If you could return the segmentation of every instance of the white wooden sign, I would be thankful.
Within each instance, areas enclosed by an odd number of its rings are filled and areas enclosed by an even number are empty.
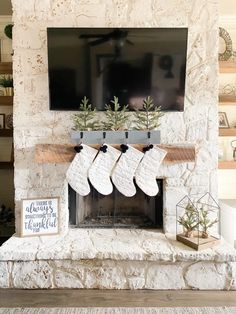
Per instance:
[[[58,224],[59,220],[59,196],[54,198],[27,199],[23,199],[22,201],[21,222],[22,220],[21,229],[21,236],[32,236],[47,235],[58,234],[59,230]]]

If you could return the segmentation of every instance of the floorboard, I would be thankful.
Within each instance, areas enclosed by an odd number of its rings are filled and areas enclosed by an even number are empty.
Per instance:
[[[125,290],[72,290],[14,290],[0,289],[0,307],[179,307],[183,306],[187,307],[218,306],[236,306],[236,291],[174,291],[164,291],[142,290],[135,291]]]

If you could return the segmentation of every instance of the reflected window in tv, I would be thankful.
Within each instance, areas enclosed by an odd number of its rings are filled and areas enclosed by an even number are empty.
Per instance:
[[[187,42],[188,32],[187,28],[121,28],[117,29],[111,28],[47,28],[48,55],[49,95],[51,110],[78,110],[82,98],[86,95],[97,110],[103,111],[105,106],[114,96],[118,96],[120,105],[129,105],[129,110],[141,109],[144,97],[151,96],[157,106],[161,106],[163,111],[184,111],[184,105],[186,68]]]

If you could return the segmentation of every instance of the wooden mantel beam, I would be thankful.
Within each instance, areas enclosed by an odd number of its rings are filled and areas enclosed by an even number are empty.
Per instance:
[[[37,144],[35,150],[35,159],[37,163],[60,163],[71,162],[75,156],[74,145],[70,145],[66,144],[62,145],[56,144]],[[190,162],[194,162],[196,154],[194,146],[186,145],[166,145],[162,144],[157,146],[167,151],[167,154],[164,160],[165,163],[177,163]],[[137,149],[141,150],[146,145],[133,145]],[[98,149],[100,145],[90,145]],[[120,145],[111,145],[119,149]]]

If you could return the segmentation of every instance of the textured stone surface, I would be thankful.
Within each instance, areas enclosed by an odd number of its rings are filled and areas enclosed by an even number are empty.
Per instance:
[[[13,288],[30,289],[36,289],[38,288],[43,289],[47,289],[52,287],[52,279],[53,281],[52,272],[52,268],[47,261],[38,261],[20,262],[16,261],[13,266],[12,275],[12,282]]]
[[[235,290],[235,263],[199,262],[174,262],[146,261],[138,261],[90,260],[72,261],[64,260],[54,261],[43,261],[13,262],[13,270],[9,269],[8,276],[12,278],[11,285],[8,280],[0,283],[0,288],[25,288],[23,289],[62,288],[97,289],[173,289],[228,290]],[[2,265],[6,266],[8,262],[2,262],[1,269]]]
[[[68,226],[68,215],[67,192],[65,174],[68,165],[37,165],[34,161],[34,146],[39,143],[70,143],[70,132],[73,124],[70,112],[54,112],[49,110],[47,63],[47,48],[46,27],[117,27],[121,26],[136,27],[188,27],[189,34],[188,39],[186,92],[184,112],[169,112],[162,117],[161,138],[163,143],[182,143],[191,142],[197,145],[197,155],[196,164],[188,165],[184,164],[160,167],[158,177],[167,178],[169,187],[175,187],[178,196],[185,192],[192,193],[213,192],[217,191],[217,181],[215,177],[217,166],[217,95],[218,65],[217,61],[218,23],[217,1],[200,1],[178,0],[165,2],[148,0],[129,1],[123,0],[110,1],[90,0],[79,1],[75,0],[13,0],[13,18],[15,35],[13,39],[14,57],[14,117],[15,173],[16,229],[18,233],[20,226],[21,198],[58,196],[62,198],[60,213],[61,220],[60,231],[66,233]],[[171,217],[175,202],[165,198],[164,207],[166,211],[165,231],[173,231],[175,227]],[[31,252],[34,256],[34,246]],[[81,253],[72,252],[76,255]]]
[[[2,288],[6,288],[10,287],[9,278],[8,266],[6,262],[0,262],[0,287]]]
[[[193,288],[210,290],[211,289],[217,290],[221,290],[229,286],[230,280],[230,271],[229,267],[226,263],[218,264],[202,262],[198,262],[193,264],[189,266],[185,275],[185,278],[188,285]]]
[[[165,235],[156,231],[146,230],[116,230],[108,229],[94,230],[76,229],[70,231],[64,236],[25,238],[11,237],[0,249],[0,288],[21,288],[25,289],[64,288],[109,289],[227,289],[236,290],[236,250],[222,240],[221,244],[213,248],[202,251],[196,251],[176,241],[172,235]]]
[[[0,249],[0,261],[13,261],[56,260],[104,260],[108,259],[113,260],[140,261],[161,261],[165,262],[186,261],[201,261],[232,262],[236,262],[236,250],[223,240],[218,246],[201,251],[196,251],[185,245],[175,240],[173,235],[164,234],[157,231],[133,229],[134,230],[119,229],[115,230],[109,229],[75,229],[69,231],[67,235],[63,236],[54,236],[26,238],[11,237]]]
[[[171,265],[154,265],[147,269],[147,277],[146,288],[149,289],[182,289],[186,286],[185,285],[183,277],[183,270],[181,265],[177,264]]]

